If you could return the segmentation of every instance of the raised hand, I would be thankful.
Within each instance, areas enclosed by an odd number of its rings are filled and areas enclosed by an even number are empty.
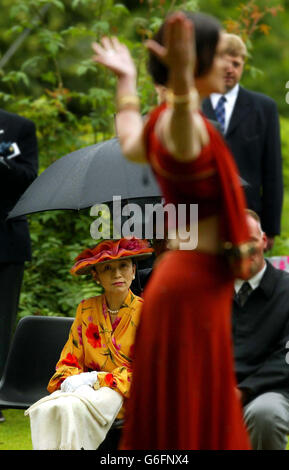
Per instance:
[[[132,58],[128,49],[124,44],[120,43],[116,37],[109,38],[104,36],[101,40],[101,44],[95,42],[91,45],[95,53],[93,57],[94,61],[103,65],[110,70],[116,74],[119,78],[124,77],[131,77],[135,78],[136,74],[136,69]]]
[[[139,102],[137,96],[136,80],[137,76],[136,67],[128,49],[124,44],[120,43],[116,37],[109,38],[104,36],[99,43],[93,43],[92,47],[95,53],[93,60],[98,63],[103,65],[117,76],[116,97],[117,110],[116,119],[116,128],[123,155],[128,159],[137,162],[146,162],[146,159],[142,137],[143,124],[143,120],[139,111]]]
[[[161,45],[155,41],[149,39],[146,43],[147,48],[161,60],[169,69],[169,73],[170,81],[169,85],[173,88],[186,84],[188,84],[189,87],[193,85],[194,79],[194,71],[196,59],[195,42],[193,26],[191,21],[187,19],[183,13],[179,12],[172,15],[166,22],[164,33],[164,45]]]

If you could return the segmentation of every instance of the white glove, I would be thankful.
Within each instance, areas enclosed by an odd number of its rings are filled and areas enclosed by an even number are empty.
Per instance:
[[[88,385],[92,387],[97,381],[97,375],[98,375],[97,371],[93,371],[91,372],[81,373],[68,377],[62,382],[61,387],[61,391],[64,392],[73,392],[79,387],[83,385]]]

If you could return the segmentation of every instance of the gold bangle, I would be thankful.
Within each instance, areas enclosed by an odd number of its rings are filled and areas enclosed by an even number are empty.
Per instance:
[[[192,110],[197,110],[199,107],[199,94],[196,88],[193,88],[189,93],[181,95],[176,95],[173,91],[169,89],[166,94],[166,100],[169,106],[184,105],[189,105]]]
[[[119,112],[126,109],[130,109],[139,110],[140,105],[140,101],[138,97],[138,96],[132,94],[130,95],[124,95],[118,98],[117,101],[117,112]]]

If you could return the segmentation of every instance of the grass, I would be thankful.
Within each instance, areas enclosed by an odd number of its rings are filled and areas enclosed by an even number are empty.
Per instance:
[[[29,418],[24,416],[24,410],[4,410],[3,414],[5,418],[5,422],[0,424],[0,451],[5,450],[32,450],[32,445],[30,431],[30,425]],[[286,450],[289,450],[289,442],[288,442]]]
[[[32,450],[32,446],[30,430],[30,424],[29,417],[24,416],[24,410],[7,409],[2,411],[5,418],[5,422],[0,423],[0,451],[5,450]]]

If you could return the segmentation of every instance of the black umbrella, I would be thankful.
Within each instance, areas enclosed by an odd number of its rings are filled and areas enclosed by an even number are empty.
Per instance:
[[[8,216],[9,219],[28,214],[44,211],[66,209],[78,210],[88,208],[96,204],[109,203],[110,208],[114,196],[121,196],[121,202],[122,206],[128,202],[135,202],[144,209],[144,204],[158,202],[162,199],[159,188],[149,165],[132,163],[123,157],[117,137],[104,142],[83,148],[69,154],[59,159],[51,165],[38,177],[34,181],[23,194]],[[247,185],[246,181],[240,180],[243,186]]]
[[[98,204],[111,202],[114,196],[121,196],[122,204],[126,201],[139,200],[160,201],[160,191],[148,164],[142,165],[130,162],[123,157],[118,140],[114,138],[107,141],[75,151],[59,159],[47,168],[27,189],[9,214],[8,219],[23,215],[50,210],[63,209],[79,210]]]

